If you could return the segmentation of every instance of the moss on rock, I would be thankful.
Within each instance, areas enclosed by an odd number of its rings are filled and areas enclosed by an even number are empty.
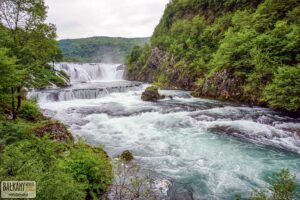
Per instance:
[[[120,156],[120,158],[124,161],[128,162],[133,160],[134,159],[133,155],[129,150],[125,150]]]
[[[144,101],[150,101],[155,102],[159,100],[160,99],[166,98],[164,96],[159,94],[158,89],[158,87],[153,86],[149,86],[151,87],[146,88],[144,92],[142,94],[141,99]]]

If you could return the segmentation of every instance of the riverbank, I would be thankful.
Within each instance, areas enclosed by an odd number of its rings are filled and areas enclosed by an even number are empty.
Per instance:
[[[91,146],[80,140],[75,141],[73,136],[63,124],[50,118],[44,117],[37,106],[36,102],[28,101],[23,102],[22,108],[20,112],[20,116],[18,120],[1,119],[0,124],[0,159],[1,163],[0,170],[0,180],[3,181],[21,180],[34,181],[37,183],[37,190],[36,197],[39,199],[90,199],[95,196],[99,198],[109,190],[113,180],[113,168],[110,159],[102,148]]]

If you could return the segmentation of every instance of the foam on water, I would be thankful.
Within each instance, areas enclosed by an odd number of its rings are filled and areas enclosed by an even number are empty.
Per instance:
[[[162,175],[174,181],[174,185],[182,185],[194,199],[232,199],[236,193],[248,193],[253,187],[265,185],[269,176],[283,168],[288,168],[297,175],[300,184],[300,142],[295,130],[299,130],[300,124],[299,119],[294,119],[264,108],[250,107],[208,100],[193,98],[187,92],[175,91],[162,91],[167,94],[173,95],[173,99],[167,99],[154,103],[144,102],[140,100],[142,90],[119,93],[111,93],[101,98],[96,99],[76,100],[69,102],[41,102],[40,106],[44,109],[45,114],[60,120],[69,125],[75,135],[83,137],[93,144],[103,144],[110,155],[115,156],[127,149],[133,152],[138,161],[141,165]]]

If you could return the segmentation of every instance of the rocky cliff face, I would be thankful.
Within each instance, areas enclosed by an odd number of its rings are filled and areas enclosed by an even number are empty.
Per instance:
[[[205,96],[214,98],[218,98],[226,100],[243,100],[244,93],[243,90],[244,80],[241,79],[234,76],[232,71],[227,70],[223,70],[219,72],[218,72],[211,77],[206,79],[201,86],[196,89],[192,94],[196,97]]]

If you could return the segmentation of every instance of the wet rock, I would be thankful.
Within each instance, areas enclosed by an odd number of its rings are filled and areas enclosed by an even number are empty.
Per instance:
[[[72,135],[67,129],[65,125],[57,121],[54,121],[50,120],[52,121],[47,121],[42,123],[42,124],[37,127],[34,128],[33,131],[36,136],[41,137],[48,135],[50,136],[50,139],[61,142],[69,142],[74,141],[74,139]]]
[[[143,101],[150,101],[155,102],[159,100],[160,99],[166,98],[165,97],[164,95],[160,95],[158,91],[158,88],[154,86],[150,86],[152,87],[145,88],[147,89],[143,92],[141,97]]]
[[[134,159],[133,155],[129,150],[125,150],[120,156],[121,159],[126,162],[132,161]]]
[[[119,65],[116,69],[118,71],[125,70],[125,65],[121,64],[123,65]]]

